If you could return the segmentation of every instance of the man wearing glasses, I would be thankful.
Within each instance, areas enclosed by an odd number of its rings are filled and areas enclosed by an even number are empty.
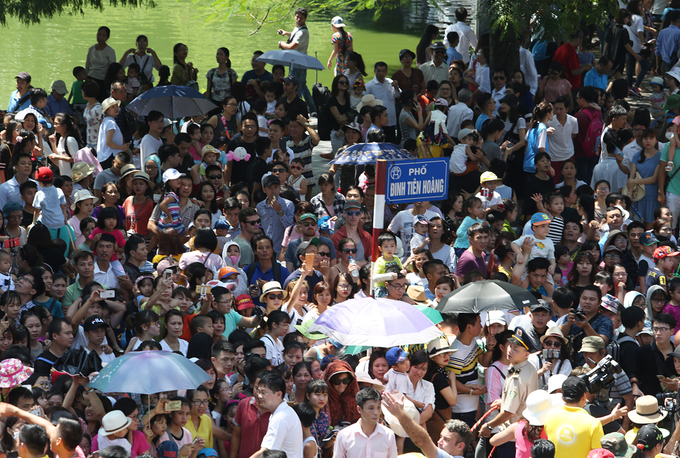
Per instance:
[[[327,273],[330,266],[330,262],[329,258],[322,256],[319,247],[319,238],[313,237],[310,241],[306,241],[299,244],[296,253],[298,261],[300,265],[304,261],[307,254],[313,253],[315,258],[314,262],[312,275],[303,278],[308,284],[308,294],[310,303],[313,298],[313,291],[316,284],[324,281],[323,273],[318,270],[323,268]],[[285,280],[282,287],[286,288],[291,281],[304,277],[304,273],[301,267],[292,272]]]
[[[432,44],[433,60],[424,63],[419,67],[423,73],[424,79],[426,83],[433,79],[438,82],[448,80],[448,66],[445,61],[446,55],[446,46],[441,42],[437,42]]]
[[[402,300],[402,298],[405,293],[406,288],[408,284],[405,277],[397,266],[394,266],[387,269],[385,273],[392,273],[396,275],[395,279],[390,281],[386,281],[385,283],[387,291],[387,298],[394,300]]]
[[[241,230],[239,235],[233,238],[233,241],[238,244],[240,251],[239,267],[243,267],[254,262],[254,255],[251,245],[251,241],[254,236],[262,233],[261,223],[261,219],[256,209],[251,207],[246,207],[239,211],[238,218]],[[225,265],[231,265],[227,262],[229,258],[227,251],[229,245],[225,244],[222,255]]]
[[[316,215],[312,213],[305,213],[300,216],[297,230],[303,235],[299,238],[290,242],[287,247],[285,255],[286,267],[291,272],[300,267],[301,263],[300,259],[297,255],[297,251],[303,242],[310,242],[315,239],[317,239],[315,246],[319,247],[319,243],[323,243],[330,247],[329,267],[336,263],[336,253],[334,243],[331,239],[318,235],[318,224]],[[316,264],[315,267],[318,268],[320,264]],[[311,286],[310,291],[314,288]]]
[[[344,209],[345,225],[334,233],[331,239],[337,252],[339,241],[344,238],[348,238],[353,240],[357,249],[357,253],[354,257],[355,261],[370,261],[372,252],[372,236],[361,228],[360,224],[362,212],[360,202],[353,200],[349,200],[345,202]]]

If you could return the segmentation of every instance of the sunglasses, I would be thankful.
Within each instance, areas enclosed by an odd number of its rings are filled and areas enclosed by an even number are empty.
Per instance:
[[[359,210],[355,211],[345,211],[346,215],[351,216],[361,216],[362,212]]]
[[[220,175],[212,175],[208,176],[208,179],[213,180],[217,179],[221,179],[223,177]]]
[[[320,256],[329,258],[331,257],[331,253],[329,252],[323,252],[319,251],[317,254]]]
[[[283,168],[279,167],[277,168],[273,168],[272,171],[274,173],[284,173],[286,170]]]
[[[268,298],[275,300],[282,300],[283,298],[283,294],[281,293],[276,294],[272,293],[271,293],[267,295],[267,299]]]
[[[497,80],[505,80],[505,76],[496,76],[492,79]]]
[[[344,80],[340,80],[342,81],[338,81],[338,85],[349,85],[349,82]]]
[[[294,170],[302,170],[302,167],[301,166],[291,165],[290,168]]]
[[[547,339],[544,343],[545,346],[548,347],[557,348],[561,348],[562,344],[560,341],[547,341]]]
[[[343,251],[345,254],[350,254],[348,253],[356,254],[358,250],[356,249],[358,248],[347,248],[343,249]]]
[[[331,382],[334,385],[338,385],[342,384],[344,385],[348,385],[351,383],[352,379],[348,377],[347,378],[339,379],[337,379]]]
[[[257,219],[259,220],[252,221],[248,221],[247,223],[253,225],[257,225],[261,224],[261,219]]]
[[[305,227],[316,226],[317,224],[316,222],[310,221],[306,221],[308,222],[304,222],[300,223],[301,225]]]

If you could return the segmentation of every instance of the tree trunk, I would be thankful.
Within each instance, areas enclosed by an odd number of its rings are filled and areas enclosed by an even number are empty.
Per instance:
[[[515,28],[510,28],[504,33],[499,30],[492,30],[490,36],[490,50],[489,59],[490,77],[493,77],[494,69],[501,68],[505,70],[506,76],[508,81],[511,79],[514,72],[520,69],[519,47],[519,43],[517,39]]]

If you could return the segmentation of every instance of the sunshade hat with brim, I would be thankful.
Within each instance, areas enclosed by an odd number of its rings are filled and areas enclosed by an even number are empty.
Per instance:
[[[414,302],[422,304],[428,304],[429,302],[425,293],[425,287],[418,285],[409,285],[407,289],[407,294]]]
[[[105,113],[108,109],[115,105],[120,107],[121,101],[115,99],[111,97],[108,97],[101,103],[102,111],[103,112]]]
[[[92,174],[96,167],[92,165],[85,162],[78,162],[72,167],[71,178],[74,183],[79,182],[88,176]]]
[[[260,302],[264,303],[268,294],[274,292],[282,292],[284,301],[288,295],[287,291],[282,288],[279,282],[275,281],[271,281],[264,284],[262,289],[262,293],[260,297]]]
[[[30,367],[24,366],[19,359],[11,358],[0,362],[0,388],[12,388],[20,385],[32,375],[34,370]]]
[[[363,95],[361,101],[357,105],[355,109],[358,112],[360,112],[363,106],[369,106],[373,107],[378,106],[383,106],[383,101],[375,98],[374,94],[367,94]]]
[[[562,385],[567,378],[567,376],[563,374],[554,374],[548,379],[547,390],[548,393],[551,394],[555,393],[558,390],[562,390]]]
[[[371,377],[368,373],[359,371],[356,374],[356,378],[358,383],[363,383],[372,385],[372,387],[378,391],[383,391],[385,387],[380,381]]]
[[[567,340],[559,327],[553,327],[548,329],[546,333],[541,337],[540,336],[540,341],[542,344],[546,338],[550,337],[554,337],[562,341],[563,345],[567,345]]]
[[[656,396],[646,395],[638,398],[635,403],[635,410],[628,412],[628,418],[633,422],[639,425],[650,424],[654,424],[662,420],[667,416],[668,412],[660,409]]]
[[[429,342],[427,348],[427,352],[429,357],[431,358],[437,355],[445,353],[453,353],[457,352],[457,349],[452,349],[446,337],[442,336]]]
[[[123,179],[129,175],[139,171],[135,165],[133,164],[127,164],[121,168],[121,175],[119,180]]]
[[[545,425],[547,417],[552,408],[552,403],[550,394],[543,390],[535,390],[529,394],[526,400],[526,409],[522,412],[522,416],[526,419],[531,426],[541,426]]]
[[[134,181],[139,179],[140,180],[146,181],[148,183],[149,187],[153,188],[154,184],[151,181],[149,176],[146,172],[140,171],[136,171],[136,172],[133,177],[132,181],[134,182]]]
[[[95,204],[100,200],[93,195],[89,190],[85,189],[77,190],[74,196],[74,202],[71,206],[71,209],[75,211],[77,203],[89,199],[93,199],[93,204]]]
[[[132,421],[129,417],[125,416],[123,412],[119,410],[113,410],[104,416],[101,421],[103,430],[105,435],[111,435],[119,432],[129,427]]]

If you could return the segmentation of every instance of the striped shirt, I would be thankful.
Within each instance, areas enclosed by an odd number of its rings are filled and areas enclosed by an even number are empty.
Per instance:
[[[455,373],[457,381],[466,384],[477,384],[478,380],[477,365],[479,356],[483,353],[479,343],[479,338],[474,338],[470,345],[465,345],[456,339],[450,347],[458,351],[451,354],[449,362],[446,369]],[[476,411],[479,401],[479,395],[472,395],[458,392],[458,402],[452,407],[452,411],[456,413],[462,413]]]

